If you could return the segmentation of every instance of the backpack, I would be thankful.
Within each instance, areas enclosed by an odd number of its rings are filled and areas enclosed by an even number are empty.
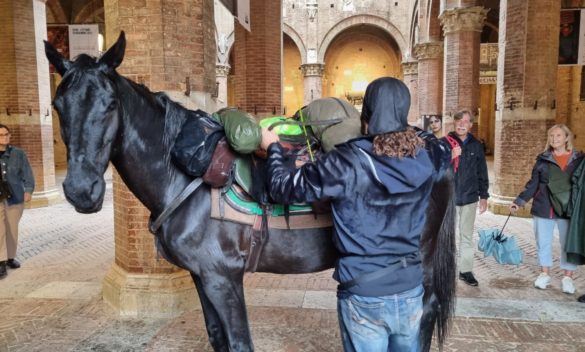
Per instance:
[[[551,164],[549,167],[549,178],[547,186],[551,205],[556,215],[562,218],[569,218],[568,209],[571,197],[571,175],[562,171],[556,164]]]

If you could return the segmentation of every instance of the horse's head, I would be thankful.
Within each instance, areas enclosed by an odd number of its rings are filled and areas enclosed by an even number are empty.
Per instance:
[[[96,212],[101,209],[105,191],[105,182],[103,177],[112,153],[112,144],[116,136],[122,113],[114,80],[117,76],[115,70],[122,62],[125,49],[125,39],[123,31],[116,42],[99,60],[86,55],[81,55],[74,61],[70,61],[62,56],[52,45],[45,41],[45,55],[63,78],[56,92],[53,104],[59,115],[61,136],[67,148],[68,169],[63,188],[67,199],[78,212],[87,213]]]

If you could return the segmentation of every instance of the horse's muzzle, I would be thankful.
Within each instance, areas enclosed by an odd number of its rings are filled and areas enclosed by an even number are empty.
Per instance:
[[[74,206],[76,211],[82,213],[94,213],[100,211],[102,207],[105,191],[105,181],[100,177],[90,179],[86,176],[76,177],[68,173],[67,177],[63,183],[63,188],[67,201]]]

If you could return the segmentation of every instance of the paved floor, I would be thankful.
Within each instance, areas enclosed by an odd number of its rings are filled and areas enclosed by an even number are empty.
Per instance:
[[[113,261],[114,249],[112,196],[109,190],[101,213],[89,215],[78,214],[66,202],[46,208],[26,210],[21,223],[21,233],[18,257],[23,263],[22,268],[10,271],[8,277],[0,282],[0,352],[47,351],[211,351],[207,341],[202,315],[198,307],[175,318],[127,318],[116,315],[101,299],[101,281]],[[518,267],[498,265],[493,258],[483,258],[480,252],[476,254],[475,270],[480,286],[475,288],[459,284],[456,314],[444,351],[580,351],[585,352],[585,304],[576,303],[576,296],[560,293],[561,273],[556,260],[552,289],[534,290],[532,283],[538,272],[531,219],[511,218],[505,232],[514,235],[525,252],[525,262]],[[257,352],[341,351],[335,309],[335,282],[330,278],[331,271],[307,275],[277,275],[256,273],[246,276],[245,283],[252,332]],[[506,218],[488,213],[477,217],[476,230],[501,226]],[[578,294],[585,293],[585,275],[580,267],[575,278]],[[554,253],[558,256],[559,247],[557,242]]]

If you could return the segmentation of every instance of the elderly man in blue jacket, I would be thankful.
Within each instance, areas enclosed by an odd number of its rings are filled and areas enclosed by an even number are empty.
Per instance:
[[[366,90],[361,118],[363,136],[339,145],[316,162],[306,164],[297,170],[286,162],[285,149],[278,143],[278,136],[264,128],[262,147],[268,151],[269,192],[274,201],[283,203],[310,202],[322,199],[330,199],[334,226],[334,243],[341,254],[336,264],[334,278],[338,283],[338,313],[344,351],[418,351],[418,342],[423,303],[423,277],[419,247],[420,238],[425,222],[425,214],[434,180],[448,168],[451,154],[448,148],[440,148],[440,142],[427,133],[426,138],[437,144],[439,152],[432,155],[427,152],[421,133],[406,123],[410,102],[410,94],[404,83],[394,78],[385,77],[373,81]]]

